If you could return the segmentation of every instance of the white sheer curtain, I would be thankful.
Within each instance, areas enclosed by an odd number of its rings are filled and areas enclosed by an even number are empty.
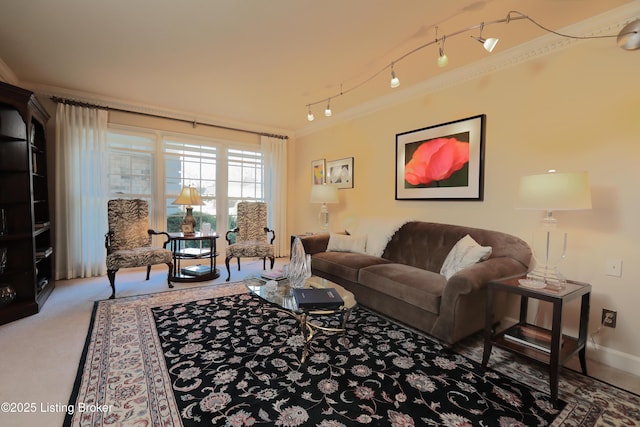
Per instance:
[[[63,279],[91,277],[106,274],[104,235],[108,229],[107,214],[108,187],[107,182],[107,129],[108,111],[69,105],[60,103],[57,108],[56,120],[55,197],[55,217],[56,279]]]
[[[269,217],[272,223],[271,226],[276,232],[276,239],[274,242],[275,257],[289,256],[290,238],[286,233],[287,215],[286,217],[287,197],[286,185],[287,181],[287,140],[283,139],[266,136],[261,136],[261,146],[265,161],[265,199],[268,203]]]

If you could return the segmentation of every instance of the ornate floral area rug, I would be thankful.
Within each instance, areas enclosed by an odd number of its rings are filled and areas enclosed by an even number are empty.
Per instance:
[[[517,379],[490,369],[484,370],[473,359],[473,346],[461,348],[472,357],[445,350],[432,340],[357,306],[349,321],[346,333],[318,333],[310,344],[310,357],[300,364],[303,342],[296,320],[247,292],[243,284],[236,283],[97,302],[70,405],[100,405],[105,411],[77,412],[66,417],[65,426],[136,425],[188,426],[205,425],[240,426],[348,426],[353,425],[426,426],[501,426],[596,425],[604,413],[603,405],[582,400],[552,405],[540,378],[529,380],[536,372],[516,368]],[[599,396],[603,399],[630,399],[606,390]],[[583,376],[594,390],[603,385]],[[609,411],[613,421],[622,420]],[[341,321],[327,318],[328,323]]]

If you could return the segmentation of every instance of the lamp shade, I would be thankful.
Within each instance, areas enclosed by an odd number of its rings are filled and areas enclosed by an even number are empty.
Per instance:
[[[520,209],[553,211],[564,210],[582,210],[591,209],[592,205],[589,178],[586,172],[563,173],[551,172],[543,174],[531,175],[521,177],[516,208]]]
[[[204,205],[202,200],[195,187],[183,187],[181,192],[177,199],[173,201],[173,204],[184,205],[190,205],[188,206],[197,205]]]
[[[332,185],[323,184],[321,185],[312,185],[310,202],[314,203],[333,204],[338,203],[338,188]]]

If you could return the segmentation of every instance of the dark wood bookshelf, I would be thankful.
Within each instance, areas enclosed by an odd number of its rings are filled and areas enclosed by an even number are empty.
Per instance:
[[[51,199],[47,152],[46,126],[49,116],[32,92],[15,86],[0,82],[0,210],[4,211],[6,222],[0,229],[0,248],[6,249],[6,266],[0,273],[0,286],[10,286],[16,293],[16,298],[7,305],[0,307],[0,324],[38,313],[55,286],[53,257],[55,253],[50,219]]]

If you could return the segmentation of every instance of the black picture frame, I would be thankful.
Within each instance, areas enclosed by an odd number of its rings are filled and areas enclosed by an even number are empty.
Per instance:
[[[463,119],[396,134],[396,147],[395,200],[453,200],[482,201],[484,193],[484,155],[486,115],[482,114]]]
[[[334,160],[327,162],[326,175],[326,184],[334,185],[339,189],[354,188],[354,156],[342,159]]]

